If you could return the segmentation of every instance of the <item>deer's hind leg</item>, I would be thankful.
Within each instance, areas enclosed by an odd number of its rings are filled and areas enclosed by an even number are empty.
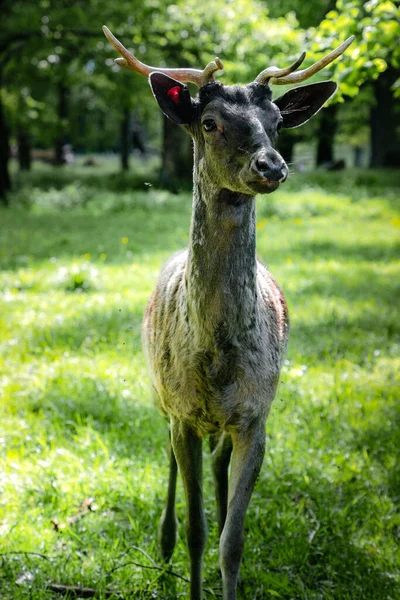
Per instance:
[[[212,466],[215,484],[215,491],[217,506],[217,513],[219,536],[221,535],[226,520],[228,496],[228,472],[232,449],[232,439],[230,433],[224,432],[210,435],[210,447],[212,454]]]
[[[169,480],[166,506],[162,514],[160,521],[158,535],[159,543],[162,557],[169,562],[176,544],[178,523],[175,511],[175,501],[177,477],[177,464],[171,441],[171,434],[169,429],[168,456],[169,454]]]

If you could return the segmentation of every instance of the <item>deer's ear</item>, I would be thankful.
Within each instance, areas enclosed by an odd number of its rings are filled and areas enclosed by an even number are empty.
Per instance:
[[[189,124],[193,121],[195,112],[192,99],[191,98],[187,86],[164,74],[159,72],[152,72],[149,77],[149,82],[156,100],[164,114],[177,124]]]
[[[336,91],[338,86],[334,81],[327,81],[303,86],[292,89],[273,102],[278,106],[283,118],[282,126],[285,128],[293,128],[301,125],[306,122],[321,109],[324,104]]]

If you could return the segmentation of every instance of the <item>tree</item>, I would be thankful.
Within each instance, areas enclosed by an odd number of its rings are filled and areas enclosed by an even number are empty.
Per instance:
[[[11,186],[11,179],[9,174],[8,165],[10,153],[10,129],[7,122],[4,104],[5,98],[4,82],[5,84],[5,69],[10,58],[13,45],[24,39],[24,34],[22,30],[7,28],[7,22],[7,18],[11,16],[15,8],[21,8],[18,0],[14,3],[9,0],[4,0],[2,4],[2,16],[6,26],[0,27],[0,202],[7,206],[7,193]]]
[[[11,186],[11,182],[8,167],[9,156],[10,152],[9,143],[9,129],[5,119],[2,97],[2,92],[0,87],[0,201],[2,204],[7,205],[7,193]]]
[[[122,0],[117,7],[112,7],[104,0],[76,0],[72,3],[68,0],[54,0],[28,4],[22,0],[3,0],[2,5],[3,22],[0,31],[0,157],[0,198],[4,199],[10,186],[10,179],[8,171],[9,143],[12,122],[14,132],[21,142],[22,154],[21,158],[25,167],[29,164],[29,152],[30,128],[38,113],[24,100],[28,98],[45,106],[45,110],[39,114],[42,121],[51,126],[40,133],[47,137],[50,128],[55,149],[56,162],[62,162],[62,149],[69,127],[69,102],[72,88],[78,85],[83,76],[88,54],[95,55],[95,43],[103,39],[100,24],[96,26],[101,13],[105,19],[112,13],[123,22],[128,19],[130,5]],[[16,104],[8,103],[8,109],[4,108],[5,98],[12,96],[17,100]],[[36,82],[42,83],[40,91]]]
[[[6,195],[11,183],[8,170],[10,128],[7,121],[8,116],[4,108],[5,96],[15,93],[16,89],[22,90],[21,80],[28,92],[25,96],[30,96],[29,88],[33,81],[31,76],[36,58],[45,52],[49,53],[50,45],[54,45],[54,41],[61,37],[60,28],[50,29],[47,25],[49,18],[45,13],[49,4],[45,3],[26,3],[21,0],[2,0],[2,12],[3,22],[0,31],[0,132],[1,160],[0,173],[0,196],[5,204]],[[19,96],[14,115],[14,120],[22,146],[25,151],[24,166],[28,165],[29,136],[26,130],[27,119],[24,113],[25,104]],[[59,0],[53,4],[55,12],[61,17],[61,12],[65,12],[66,2]]]
[[[353,33],[356,37],[356,41],[341,61],[334,66],[334,72],[340,83],[339,101],[342,95],[356,96],[366,81],[373,80],[374,100],[375,104],[370,113],[371,139],[371,167],[400,165],[398,156],[400,119],[394,105],[396,95],[400,95],[400,37],[398,23],[398,7],[390,0],[370,0],[366,2],[359,0],[338,0],[335,10],[329,12],[318,28],[316,43],[329,43],[347,37]]]
[[[369,116],[370,110],[373,104],[373,91],[371,83],[364,83],[356,97],[346,99],[346,102],[338,104],[338,138],[343,142],[352,146],[353,150],[353,162],[355,167],[362,167],[365,163],[363,149],[368,143],[369,137]]]
[[[400,167],[400,155],[399,151],[400,135],[400,112],[395,104],[394,87],[399,79],[400,71],[393,67],[389,66],[378,78],[373,84],[374,97],[375,101],[370,113],[371,143],[371,148],[370,167]]]

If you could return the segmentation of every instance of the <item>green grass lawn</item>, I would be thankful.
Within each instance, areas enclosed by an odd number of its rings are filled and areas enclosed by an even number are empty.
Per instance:
[[[9,209],[0,211],[0,447],[0,598],[42,600],[59,597],[48,584],[89,586],[98,590],[98,597],[143,599],[188,597],[188,584],[165,570],[189,577],[184,530],[185,506],[181,484],[178,488],[179,541],[170,566],[155,570],[145,552],[161,567],[156,538],[167,485],[167,426],[151,402],[140,344],[141,316],[162,264],[171,253],[187,244],[191,204],[191,193],[176,195],[137,184],[130,192],[131,180],[96,169],[69,168],[63,172],[45,166],[20,181]],[[294,176],[279,192],[258,199],[258,252],[283,287],[291,313],[291,340],[279,390],[267,424],[267,454],[247,516],[245,552],[239,596],[243,599],[362,600],[395,600],[400,598],[400,526],[399,283],[400,182],[395,173],[350,172]],[[215,507],[208,449],[205,444],[205,500],[209,531],[204,572],[207,597],[220,594]]]

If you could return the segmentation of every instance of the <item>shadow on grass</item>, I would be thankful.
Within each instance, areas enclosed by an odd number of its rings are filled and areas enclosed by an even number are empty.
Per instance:
[[[374,463],[382,466],[382,483],[374,490],[368,480],[368,474],[358,474],[353,480],[328,482],[319,470],[310,474],[308,485],[295,469],[299,457],[290,448],[282,470],[272,472],[270,479],[261,477],[251,504],[247,522],[245,559],[243,573],[242,597],[266,599],[279,592],[280,597],[319,600],[385,600],[398,598],[398,584],[394,566],[387,556],[398,541],[398,526],[387,527],[386,497],[397,505],[400,496],[398,471],[392,463],[400,433],[398,408],[394,406],[368,427],[354,429],[354,434],[345,438],[343,451],[367,452]],[[47,423],[49,438],[53,427],[66,442],[80,443],[80,435],[88,432],[99,439],[98,446],[116,458],[115,473],[121,469],[117,461],[133,458],[138,464],[156,468],[163,460],[165,487],[167,482],[166,446],[167,428],[155,407],[143,403],[143,387],[129,389],[129,383],[125,386],[76,368],[69,373],[67,367],[33,397],[24,397],[22,410],[43,414]],[[3,248],[12,250],[14,258],[5,258],[3,263],[17,269],[16,255],[24,254],[38,262],[54,256],[73,258],[87,252],[97,256],[101,249],[116,264],[127,264],[133,260],[121,246],[121,236],[129,235],[129,249],[140,256],[183,246],[188,229],[188,213],[182,216],[182,208],[163,210],[153,212],[142,210],[110,217],[72,214],[37,215],[30,213],[7,217],[8,222],[18,229],[28,223],[27,237],[14,249],[14,238],[8,238]],[[349,274],[310,275],[310,281],[293,293],[293,304],[300,302],[305,305],[310,294],[352,302],[373,299],[377,305],[353,317],[334,312],[327,318],[305,322],[293,319],[292,340],[308,360],[328,361],[331,369],[335,357],[348,357],[359,364],[381,344],[392,342],[399,332],[398,320],[392,318],[398,291],[396,280],[366,273],[356,278]],[[76,318],[33,331],[31,345],[40,353],[48,346],[93,354],[103,346],[107,349],[125,341],[133,325],[133,345],[138,348],[142,306],[120,306],[116,303],[110,310],[90,310]],[[115,540],[123,539],[127,545],[136,543],[139,536],[146,550],[154,543],[158,519],[164,499],[137,498],[127,484],[113,494],[111,489],[102,488],[108,513],[98,517],[97,527],[77,522],[76,529],[84,541],[79,548],[97,547],[96,542],[112,545]],[[291,254],[334,260],[374,261],[392,258],[399,245],[387,247],[361,244],[349,246],[325,243],[298,244]],[[128,570],[124,582],[116,571],[115,586],[130,598],[154,597],[152,590],[136,592]],[[79,564],[69,576],[72,584],[85,578],[86,565]],[[164,595],[164,586],[157,584],[155,594],[164,598],[175,598],[173,590]],[[131,530],[129,517],[133,510],[139,531]],[[122,386],[128,388],[128,397],[122,394]],[[286,259],[277,255],[275,264]],[[102,553],[100,548],[97,563],[101,563]],[[205,500],[211,506],[211,495]]]
[[[31,263],[56,257],[60,259],[75,259],[89,253],[93,260],[99,259],[100,254],[106,254],[108,262],[116,264],[128,264],[135,261],[137,257],[158,252],[172,253],[187,246],[191,205],[190,197],[186,195],[173,201],[168,201],[157,206],[153,205],[146,206],[145,201],[120,213],[98,215],[81,212],[60,212],[37,214],[33,212],[11,211],[2,211],[4,227],[1,243],[0,266],[4,269],[17,269]],[[390,259],[399,254],[400,243],[385,245],[381,240],[377,243],[366,244],[362,243],[354,244],[344,239],[342,243],[337,243],[307,240],[294,244],[290,249],[290,256],[295,260],[297,256],[313,261],[318,257],[326,260],[372,262]],[[264,258],[277,266],[288,258],[287,254],[271,249]],[[129,245],[123,245],[120,241],[125,237],[129,237]],[[282,222],[286,221],[283,215]]]
[[[74,352],[83,350],[87,353],[94,353],[104,350],[113,351],[124,346],[124,354],[128,356],[141,347],[141,326],[145,307],[145,303],[139,303],[128,306],[126,301],[115,302],[116,307],[103,310],[88,308],[84,311],[80,309],[79,316],[66,318],[60,323],[55,323],[41,327],[36,326],[32,327],[29,338],[29,348],[36,354],[42,353],[45,348],[58,349],[65,349]]]
[[[143,401],[146,390],[142,385],[132,389],[128,382],[109,380],[89,371],[82,374],[69,372],[67,368],[62,372],[56,373],[53,379],[48,380],[41,391],[31,395],[24,405],[25,411],[40,415],[50,429],[54,426],[58,435],[71,440],[80,429],[88,426],[100,436],[104,435],[104,447],[108,447],[108,451],[117,455],[130,456],[136,453],[151,457],[158,444],[154,445],[155,440],[167,442],[167,426],[156,406],[150,399]]]
[[[297,457],[291,452],[284,458],[282,468],[262,475],[251,503],[247,521],[246,542],[241,598],[268,599],[271,588],[284,599],[309,597],[313,598],[374,600],[396,596],[397,583],[394,577],[394,568],[385,552],[377,549],[383,543],[381,536],[386,535],[386,544],[395,543],[396,530],[382,532],[385,496],[390,496],[395,504],[400,495],[398,474],[388,471],[387,458],[395,448],[399,432],[398,407],[394,407],[371,427],[354,433],[347,450],[367,451],[372,461],[382,462],[386,480],[374,490],[363,473],[355,475],[353,479],[342,481],[339,473],[336,482],[328,482],[318,468],[309,472],[308,482],[299,474],[295,464]],[[119,460],[132,459],[132,470],[146,465],[163,471],[162,478],[167,486],[167,462],[166,458],[167,428],[155,407],[138,403],[134,398],[123,400],[117,390],[108,389],[106,380],[67,380],[67,373],[64,380],[56,378],[28,409],[40,411],[49,423],[62,428],[62,439],[77,441],[87,426],[98,435],[108,455],[115,456],[115,472],[120,470]],[[157,524],[164,502],[164,497],[147,498],[133,492],[132,484],[111,491],[103,498],[104,489],[98,490],[106,512],[77,523],[73,530],[80,537],[79,550],[89,547],[101,557],[100,538],[105,545],[120,538],[126,548],[136,544],[140,532],[141,546],[157,559],[155,548]],[[108,581],[110,586],[125,592],[132,589],[132,597],[148,598],[143,584],[137,592],[129,575],[135,567],[125,567],[125,574],[121,582],[119,569]],[[205,576],[210,587],[219,585],[217,570],[210,567],[211,559],[206,559]],[[165,590],[166,579],[151,584],[165,598],[174,598],[172,589]],[[206,486],[206,503],[209,520],[214,520],[214,499]],[[188,565],[181,522],[181,538],[177,550],[178,556],[185,551],[185,569]],[[85,571],[71,574],[70,582],[85,581]],[[210,538],[206,553],[218,547],[214,533]],[[43,503],[43,490],[38,490],[34,499]],[[132,527],[132,519],[138,523],[138,533]],[[126,464],[122,472],[127,473]]]
[[[367,450],[369,459],[372,463],[376,463],[380,465],[382,471],[388,475],[386,481],[381,488],[381,492],[390,496],[399,513],[400,491],[400,471],[397,467],[400,462],[400,406],[398,402],[393,402],[380,408],[379,413],[374,415],[374,422],[362,427],[357,430],[357,435],[353,437],[351,445],[352,450],[358,453]],[[392,532],[400,541],[400,527],[398,526],[393,528]],[[396,390],[395,382],[392,382],[394,394]]]
[[[291,291],[293,303],[297,304],[297,299],[306,299],[315,294],[329,299],[336,297],[340,300],[363,301],[370,299],[377,301],[377,311],[382,311],[386,305],[394,307],[394,299],[400,295],[400,283],[397,279],[386,274],[379,274],[373,266],[364,265],[359,267],[356,274],[350,269],[341,268],[339,272],[330,270],[329,266],[314,270],[310,269],[309,275],[299,279],[296,283],[296,288]]]
[[[40,214],[4,211],[4,228],[0,236],[0,267],[4,270],[13,270],[28,266],[32,268],[36,263],[56,257],[59,261],[81,258],[86,254],[90,254],[93,261],[100,260],[100,254],[107,255],[107,263],[118,264],[131,264],[145,255],[168,251],[169,254],[186,246],[189,227],[190,204],[186,207],[181,203],[176,208],[164,205],[147,209],[142,208],[118,214],[100,216],[81,213]],[[122,238],[129,238],[129,243],[122,243]]]
[[[144,550],[161,569],[164,565],[157,546],[157,526],[163,506],[159,498],[150,503],[146,497],[124,493],[119,493],[111,489],[109,493],[98,497],[102,509],[90,510],[79,516],[80,505],[73,504],[62,512],[54,511],[53,520],[61,525],[58,529],[52,527],[53,549],[50,560],[43,561],[43,554],[18,553],[0,556],[0,586],[5,600],[23,599],[32,597],[53,599],[62,597],[49,591],[48,583],[56,583],[63,586],[89,587],[97,590],[96,598],[106,598],[105,590],[115,589],[115,598],[135,598],[146,599],[158,597],[176,599],[177,578],[170,575],[147,569],[153,565],[148,557],[137,551],[139,536]],[[180,565],[176,570],[187,576],[187,570]],[[82,597],[71,593],[63,597]],[[174,569],[173,565],[165,565],[166,568]],[[28,572],[26,580],[21,575]],[[105,554],[105,546],[111,550]],[[188,590],[188,583],[183,584]]]
[[[342,316],[334,311],[330,316],[319,320],[314,319],[312,323],[302,323],[299,319],[293,318],[291,330],[291,348],[300,351],[303,356],[307,358],[307,362],[326,360],[331,364],[333,360],[344,358],[354,361],[358,364],[363,365],[367,359],[371,358],[373,352],[381,352],[383,347],[383,355],[387,345],[399,341],[400,331],[399,323],[394,321],[393,307],[391,312],[384,312],[382,305],[378,310],[365,310],[363,316],[358,318]]]
[[[251,503],[247,522],[248,526],[243,573],[243,598],[268,598],[267,590],[274,590],[283,598],[322,598],[332,600],[353,599],[374,600],[398,597],[398,573],[393,550],[396,546],[399,534],[395,525],[399,494],[399,480],[397,474],[388,474],[387,482],[374,488],[364,473],[342,482],[339,474],[336,483],[328,482],[319,470],[311,474],[307,484],[302,476],[292,471],[290,462],[296,458],[288,457],[286,468],[263,477]],[[375,443],[380,444],[390,453],[386,431],[381,435],[377,427],[375,440],[370,447],[367,432],[364,441],[366,450],[371,453],[371,461],[375,459],[373,447]],[[388,506],[392,506],[392,517],[390,521]],[[262,537],[256,542],[257,532],[262,532]]]
[[[291,302],[296,306],[306,306],[310,294],[317,294],[328,299],[332,308],[306,322],[294,313],[291,328],[291,349],[300,351],[307,358],[308,362],[344,358],[356,361],[359,365],[371,358],[372,353],[400,339],[400,326],[397,316],[396,302],[398,283],[393,279],[367,275],[354,281],[349,277],[338,277],[332,281],[325,277],[305,285],[297,292],[291,293]],[[82,351],[87,356],[93,355],[101,351],[117,351],[128,360],[141,348],[141,326],[145,304],[142,300],[134,303],[123,298],[104,309],[82,308],[77,316],[71,316],[61,321],[40,327],[36,325],[32,327],[25,341],[25,347],[30,354],[39,355],[48,348],[66,350],[74,352]],[[350,308],[349,312],[341,313],[343,300],[350,302],[373,301],[366,309]],[[335,297],[338,301],[338,309],[333,308]]]
[[[380,261],[385,261],[390,258],[393,259],[399,254],[400,248],[400,243],[388,245],[379,244],[355,244],[309,241],[302,243],[297,243],[292,247],[291,255],[300,255],[303,259],[309,257],[311,261],[319,257],[325,260],[344,261],[358,261],[362,262],[367,261],[375,262]]]
[[[314,317],[312,322],[305,322],[295,315],[292,318],[290,352],[299,351],[309,363],[326,360],[330,363],[334,360],[344,358],[362,365],[372,357],[374,352],[384,352],[387,346],[400,340],[400,326],[396,316],[396,309],[393,305],[395,294],[392,300],[380,301],[376,307],[363,310],[362,314],[342,314],[334,309],[323,316]],[[145,303],[140,302],[135,306],[130,307],[120,302],[115,305],[124,307],[102,310],[89,308],[84,312],[80,311],[79,316],[66,319],[61,323],[54,323],[43,327],[33,326],[25,340],[24,347],[29,354],[40,355],[48,349],[72,352],[83,352],[83,357],[89,357],[101,352],[117,352],[126,361],[134,358],[135,354],[141,351],[141,327]],[[355,296],[364,299],[361,293],[356,292]]]
[[[39,172],[33,172],[26,176],[22,187],[37,187],[43,190],[55,189],[60,190],[68,186],[76,184],[83,185],[91,188],[111,191],[114,192],[128,192],[136,190],[146,190],[148,185],[156,186],[160,185],[158,173],[150,170],[144,175],[133,172],[115,172],[107,173],[95,172],[91,169],[80,168],[78,172],[72,169],[64,168],[53,168],[53,170],[47,170],[43,169]]]

